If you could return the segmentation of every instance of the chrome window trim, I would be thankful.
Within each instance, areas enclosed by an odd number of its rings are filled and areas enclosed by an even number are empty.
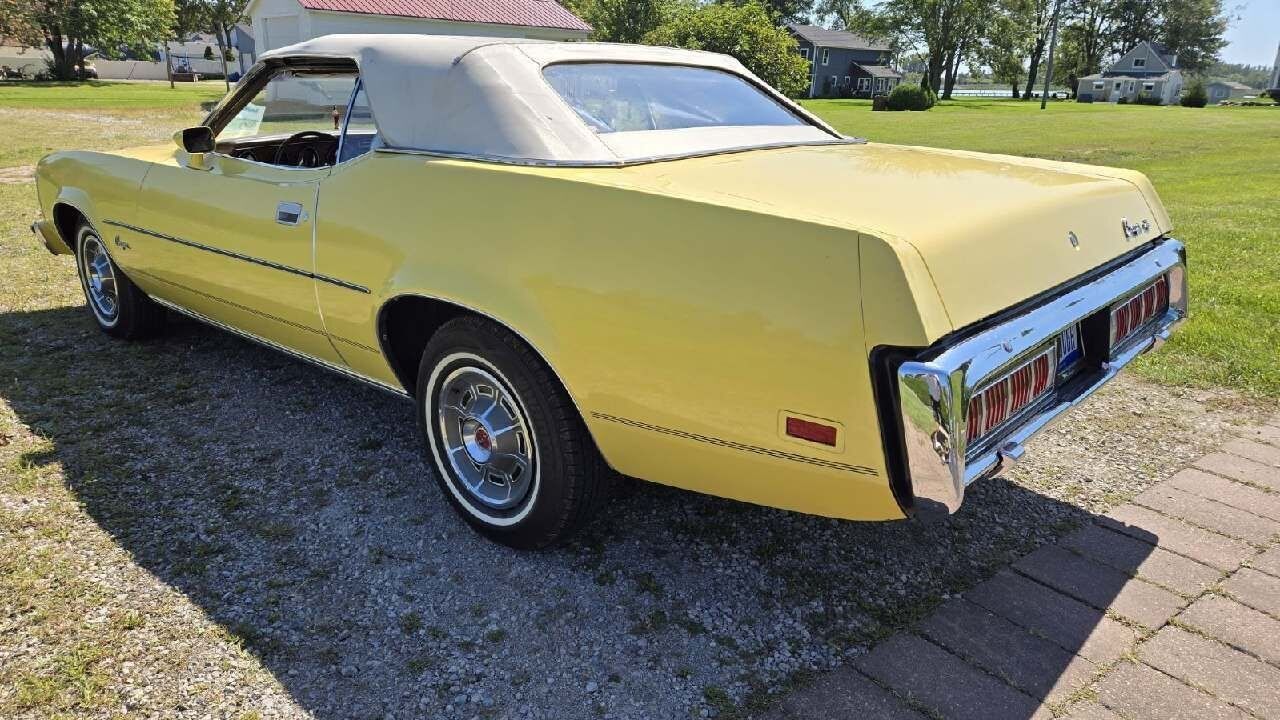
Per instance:
[[[446,159],[483,162],[504,165],[540,167],[587,168],[606,168],[625,167],[762,150],[782,149],[796,147],[868,144],[865,138],[845,137],[840,139],[805,141],[792,141],[728,147],[702,151],[650,156],[625,160],[576,161],[516,157],[497,155],[485,155],[422,149],[379,147],[374,152],[390,154],[418,155]]]
[[[346,143],[348,128],[355,100],[359,93],[362,85],[362,78],[357,74],[353,88],[348,100],[339,133],[338,143],[335,150],[334,161],[334,167],[342,163],[342,152]]]
[[[967,485],[994,474],[1020,458],[1030,437],[1097,390],[1141,354],[1163,343],[1188,314],[1184,245],[1175,239],[1165,239],[1141,255],[1098,277],[1002,323],[959,340],[926,359],[904,362],[897,370],[898,409],[903,431],[902,441],[906,456],[906,472],[915,497],[914,510],[924,514],[954,513],[961,505]],[[1165,314],[1139,331],[1120,348],[1114,349],[1098,373],[1072,378],[1059,385],[1052,395],[1021,417],[1019,424],[1005,426],[1001,436],[983,442],[973,457],[968,457],[966,443],[968,402],[973,392],[1072,325],[1134,293],[1164,273],[1169,273],[1169,303]]]

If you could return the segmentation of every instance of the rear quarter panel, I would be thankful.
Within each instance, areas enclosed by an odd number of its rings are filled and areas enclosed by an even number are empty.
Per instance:
[[[609,170],[535,169],[378,152],[336,172],[322,187],[318,217],[317,271],[375,289],[367,306],[335,295],[321,304],[329,329],[376,346],[375,316],[381,301],[406,293],[445,299],[489,315],[517,331],[543,356],[566,385],[608,462],[625,474],[702,492],[816,514],[870,520],[902,518],[887,482],[866,359],[857,232],[609,185]],[[841,430],[838,450],[785,438],[779,423],[783,410],[836,422]]]

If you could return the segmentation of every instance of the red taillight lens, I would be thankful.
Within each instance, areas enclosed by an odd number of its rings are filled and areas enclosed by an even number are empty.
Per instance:
[[[1168,309],[1169,291],[1168,277],[1165,275],[1158,278],[1150,285],[1133,297],[1113,308],[1110,323],[1110,347],[1114,348],[1121,344],[1149,322],[1161,315]]]
[[[1043,396],[1052,388],[1054,377],[1054,352],[1051,345],[1039,354],[971,396],[968,407],[967,422],[967,441],[972,443],[982,438]]]

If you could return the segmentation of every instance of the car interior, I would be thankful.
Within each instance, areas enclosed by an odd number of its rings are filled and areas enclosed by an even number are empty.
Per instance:
[[[375,148],[378,142],[376,127],[355,73],[327,67],[283,67],[241,89],[226,113],[235,113],[222,124],[214,143],[215,153],[260,163],[286,167],[311,168],[329,167],[364,154]],[[341,139],[345,128],[346,140]]]
[[[268,135],[220,140],[215,144],[215,151],[229,156],[278,166],[315,168],[329,166],[360,156],[375,148],[377,137],[376,132],[369,131],[363,132],[349,131],[339,159],[339,131],[304,130],[290,135]]]

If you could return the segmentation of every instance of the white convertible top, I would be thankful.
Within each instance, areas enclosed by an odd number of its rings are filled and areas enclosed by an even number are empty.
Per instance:
[[[848,141],[829,126],[762,82],[733,57],[714,53],[640,45],[553,42],[524,39],[425,35],[329,35],[261,54],[261,61],[306,57],[351,59],[358,65],[383,148],[536,164],[621,164],[761,147]],[[596,134],[542,76],[544,66],[563,62],[613,62],[685,65],[718,69],[744,77],[810,124],[790,126],[709,127]]]

